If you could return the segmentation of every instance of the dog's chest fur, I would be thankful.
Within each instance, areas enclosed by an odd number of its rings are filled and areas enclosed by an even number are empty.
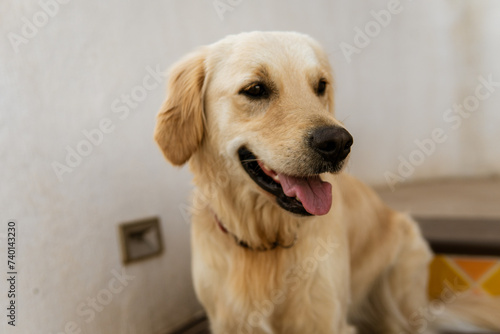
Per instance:
[[[193,270],[197,294],[212,319],[219,319],[226,330],[244,333],[290,333],[323,332],[327,328],[343,323],[340,318],[345,314],[346,310],[341,308],[348,304],[349,287],[348,282],[349,268],[345,232],[341,224],[326,224],[324,219],[317,222],[308,221],[298,226],[297,233],[297,243],[290,249],[279,248],[269,251],[255,251],[238,246],[232,236],[220,229],[211,209],[208,205],[205,210],[195,212],[192,220]],[[217,303],[232,305],[224,310],[230,314],[217,314]],[[318,326],[317,331],[311,328],[311,324]],[[212,326],[217,326],[217,320],[212,320]],[[292,314],[301,314],[301,317],[291,317]],[[336,219],[332,214],[332,223]],[[319,319],[330,319],[325,321]]]

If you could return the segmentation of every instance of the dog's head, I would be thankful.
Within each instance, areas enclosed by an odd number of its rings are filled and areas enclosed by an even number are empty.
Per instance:
[[[332,197],[330,184],[321,180],[320,174],[340,172],[353,144],[352,137],[333,116],[333,81],[330,66],[326,55],[315,41],[308,37],[297,33],[255,32],[231,36],[189,55],[173,66],[170,75],[167,98],[158,116],[155,138],[168,160],[175,165],[182,165],[192,157],[206,151],[216,154],[229,163],[225,168],[236,170],[239,177],[246,178],[254,189],[269,195],[284,209],[299,215],[325,215],[330,209]]]

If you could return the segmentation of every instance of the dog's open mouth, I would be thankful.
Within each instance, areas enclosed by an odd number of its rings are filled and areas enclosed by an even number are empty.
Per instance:
[[[269,168],[250,151],[246,147],[241,147],[238,152],[240,160],[244,169],[258,186],[275,196],[278,204],[284,209],[296,214],[303,215],[323,215],[329,212],[332,202],[332,196],[331,185],[327,182],[322,181],[319,175],[303,177],[287,175],[282,173],[278,173]]]

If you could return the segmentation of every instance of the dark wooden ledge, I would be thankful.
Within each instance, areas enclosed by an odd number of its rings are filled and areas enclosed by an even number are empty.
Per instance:
[[[429,242],[434,252],[439,254],[485,256],[500,256],[500,219],[468,218],[443,218],[416,216],[415,218],[421,227],[424,236]]]

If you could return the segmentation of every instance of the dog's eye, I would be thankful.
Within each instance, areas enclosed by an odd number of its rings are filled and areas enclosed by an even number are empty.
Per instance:
[[[318,85],[316,91],[319,96],[325,95],[324,94],[326,90],[327,82],[323,79],[321,79],[318,83]]]
[[[267,98],[269,95],[268,91],[265,85],[261,83],[256,83],[244,88],[240,91],[240,94],[244,94],[248,97],[255,99]]]

